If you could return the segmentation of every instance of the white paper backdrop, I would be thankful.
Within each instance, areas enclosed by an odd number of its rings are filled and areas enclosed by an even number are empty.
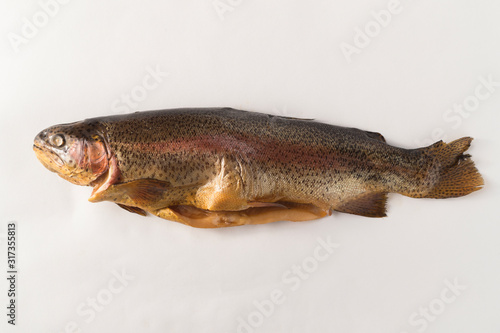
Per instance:
[[[499,188],[500,25],[498,1],[357,1],[211,0],[185,1],[65,1],[61,0],[7,1],[0,3],[0,131],[0,185],[0,247],[1,276],[7,276],[7,224],[17,221],[18,259],[16,326],[7,324],[8,284],[5,277],[0,281],[1,332],[381,332],[499,332],[500,295]],[[110,203],[93,204],[86,201],[92,189],[73,185],[44,169],[32,151],[32,140],[39,131],[51,125],[93,117],[142,110],[201,106],[225,106],[289,116],[311,118],[334,124],[381,132],[391,144],[406,147],[420,147],[443,138],[449,141],[464,136],[476,137],[470,152],[487,183],[484,189],[467,197],[447,200],[417,200],[391,194],[388,218],[376,220],[343,214],[305,223],[282,222],[216,230],[197,230],[177,223],[130,214]]]

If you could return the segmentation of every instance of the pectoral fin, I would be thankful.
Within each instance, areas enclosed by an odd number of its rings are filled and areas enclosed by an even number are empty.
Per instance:
[[[163,194],[169,187],[168,183],[161,181],[153,179],[142,179],[123,184],[124,189],[130,198],[136,203],[141,206],[146,205],[150,203],[158,200],[162,198]]]
[[[142,179],[125,183],[117,184],[109,186],[106,190],[100,192],[92,196],[89,200],[93,202],[106,201],[110,201],[120,203],[129,206],[145,206],[162,198],[165,191],[169,188],[169,184],[165,182],[152,179]]]

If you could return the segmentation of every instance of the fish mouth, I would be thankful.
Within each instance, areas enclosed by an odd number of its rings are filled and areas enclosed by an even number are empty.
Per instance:
[[[33,145],[33,149],[35,153],[38,160],[49,170],[53,172],[59,173],[59,170],[57,168],[61,169],[65,165],[62,159],[56,154],[50,150],[44,147],[38,142],[35,139],[35,143]]]
[[[33,144],[33,149],[36,153],[37,151],[38,150],[42,150],[42,148],[36,144]]]

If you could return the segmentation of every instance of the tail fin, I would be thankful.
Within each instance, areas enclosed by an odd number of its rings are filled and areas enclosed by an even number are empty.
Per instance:
[[[470,155],[464,153],[470,146],[472,138],[468,137],[464,137],[447,144],[440,141],[427,148],[430,152],[440,164],[439,175],[438,181],[431,191],[424,196],[427,198],[447,198],[464,196],[481,189],[484,182],[482,177],[476,168],[473,161],[470,159]]]

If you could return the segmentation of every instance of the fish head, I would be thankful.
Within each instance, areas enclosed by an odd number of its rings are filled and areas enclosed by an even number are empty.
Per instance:
[[[108,170],[108,150],[104,137],[97,128],[83,122],[52,126],[42,131],[35,137],[33,148],[39,161],[49,170],[58,174],[58,175],[74,184],[81,185],[90,185]]]

